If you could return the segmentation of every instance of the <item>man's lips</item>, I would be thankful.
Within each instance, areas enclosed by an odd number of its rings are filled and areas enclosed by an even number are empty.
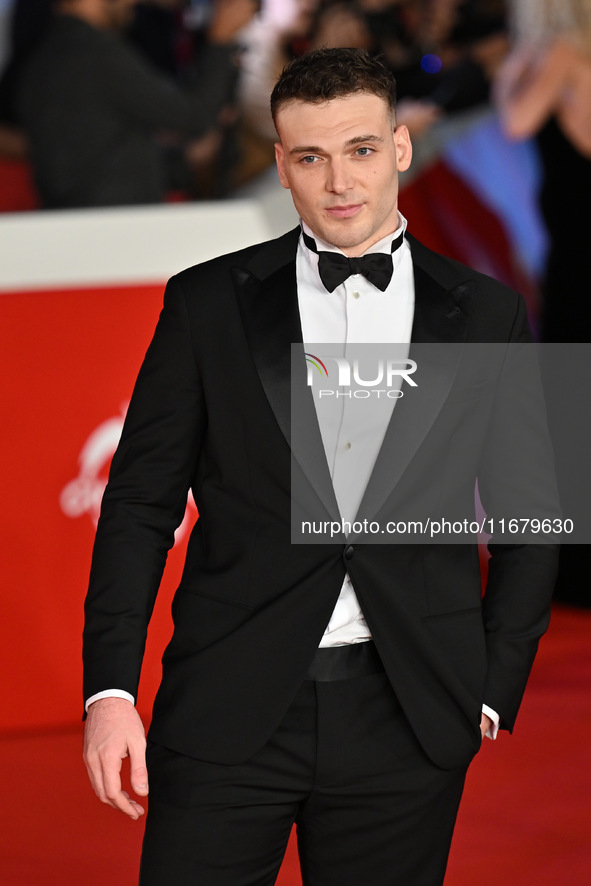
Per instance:
[[[337,218],[348,218],[358,213],[364,204],[350,204],[343,206],[334,206],[326,208],[326,212],[331,216]]]

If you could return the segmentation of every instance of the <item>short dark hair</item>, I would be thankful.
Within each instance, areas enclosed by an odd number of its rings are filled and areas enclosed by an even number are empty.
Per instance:
[[[325,48],[311,51],[295,59],[285,67],[271,94],[271,112],[275,123],[277,113],[281,107],[291,101],[299,101],[313,103],[321,103],[359,93],[370,93],[384,99],[390,107],[394,116],[396,104],[396,81],[390,70],[379,60],[369,55],[366,50],[354,48]]]

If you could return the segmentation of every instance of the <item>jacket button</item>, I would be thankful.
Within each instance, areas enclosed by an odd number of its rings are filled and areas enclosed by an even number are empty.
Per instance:
[[[344,555],[346,560],[350,560],[352,559],[354,554],[354,550],[355,550],[353,545],[349,545],[345,550]]]

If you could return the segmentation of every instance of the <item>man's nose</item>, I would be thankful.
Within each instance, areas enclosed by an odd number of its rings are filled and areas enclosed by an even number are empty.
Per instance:
[[[350,170],[345,162],[338,160],[333,160],[329,165],[326,184],[327,190],[338,194],[343,193],[350,189],[353,185],[353,179]]]

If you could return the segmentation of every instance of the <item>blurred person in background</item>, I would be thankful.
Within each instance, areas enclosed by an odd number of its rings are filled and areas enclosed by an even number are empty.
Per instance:
[[[266,0],[259,13],[240,35],[240,43],[243,50],[238,92],[244,127],[243,131],[246,147],[242,177],[246,180],[274,165],[276,133],[269,107],[269,96],[283,68],[296,56],[309,49],[332,48],[351,48],[364,49],[374,54],[380,50],[361,4],[352,2],[320,2],[316,0]],[[440,117],[439,108],[433,104],[409,99],[398,103],[397,118],[409,128],[412,136],[419,137]]]
[[[371,27],[371,18],[366,15],[362,4],[355,2],[337,2],[327,4],[319,11],[311,34],[310,45],[312,49],[327,48],[352,47],[369,50],[375,55],[382,52],[378,38],[379,30]],[[401,123],[407,126],[412,137],[416,139],[424,135],[441,116],[441,110],[439,106],[428,99],[409,97],[400,92],[397,81],[397,89],[399,96],[397,108],[397,116]]]
[[[357,3],[347,0],[340,2],[327,3],[321,6],[317,14],[311,35],[311,48],[327,48],[354,47],[371,51],[374,47],[374,40],[364,15]]]
[[[241,47],[240,73],[237,91],[241,115],[241,135],[243,147],[243,163],[237,177],[237,185],[242,184],[275,165],[274,144],[277,138],[269,106],[270,94],[283,69],[295,56],[309,46],[309,35],[320,0],[264,0],[259,13],[242,31],[238,39]]]
[[[0,73],[1,73],[6,63],[7,55],[7,36],[9,29],[9,23],[12,6],[12,0],[0,0]]]
[[[0,0],[0,76],[4,71],[7,64],[9,55],[10,33],[10,19],[12,4],[11,0]],[[11,142],[10,137],[10,131],[6,132],[6,123],[2,111],[1,88],[0,86],[0,157],[5,156],[6,154],[5,140],[8,136],[7,146],[9,151]]]
[[[134,5],[132,18],[125,32],[126,38],[160,70],[175,79],[182,80],[183,45],[189,43],[184,14],[185,4],[182,0],[139,0]]]
[[[505,4],[502,0],[399,0],[357,0],[375,40],[375,47],[383,52],[396,78],[400,97],[427,102],[448,113],[461,111],[488,102],[491,78],[507,51],[507,40],[505,32]]]
[[[359,3],[351,2],[327,3],[317,14],[310,38],[310,48],[314,49],[348,47],[359,49],[366,49],[374,54],[380,54],[379,42],[376,42],[376,33],[370,26],[370,21]],[[416,139],[424,135],[441,116],[441,109],[432,101],[401,96],[398,89],[399,97],[397,115],[401,123],[407,126],[412,137]]]
[[[382,58],[396,77],[398,97],[398,120],[408,127],[413,138],[420,138],[445,114],[464,110],[488,102],[491,79],[507,50],[505,30],[505,5],[503,0],[335,0],[265,0],[260,13],[239,37],[243,50],[239,94],[249,144],[247,177],[272,165],[275,134],[268,107],[268,97],[276,79],[286,63],[307,49],[334,48],[353,48],[364,49]],[[257,154],[260,162],[252,164]]]
[[[514,47],[499,74],[496,86],[496,100],[507,135],[516,139],[535,137],[542,163],[542,181],[539,199],[541,211],[549,236],[549,247],[542,290],[543,296],[542,340],[546,342],[591,342],[591,308],[588,277],[589,226],[585,213],[591,190],[591,0],[514,0],[512,12]],[[587,575],[589,552],[588,545],[564,545],[561,551],[559,572],[555,594],[557,599],[580,606],[591,607],[591,592]],[[555,447],[570,447],[572,443],[557,416],[553,423],[562,430],[555,439]],[[563,507],[567,513],[568,501],[563,501]]]
[[[134,4],[130,21],[124,30],[124,36],[154,67],[176,81],[184,90],[200,91],[201,67],[198,62],[208,41],[208,32],[214,10],[213,0],[140,0]],[[175,193],[169,194],[169,200],[189,194],[204,199],[224,197],[234,188],[242,162],[249,162],[250,147],[239,144],[240,119],[236,108],[234,113],[224,115],[224,126],[219,130],[217,139],[205,141],[206,152],[197,144],[198,151],[191,150],[191,181],[187,182],[183,174],[186,157],[178,144],[167,144],[167,158],[171,167],[177,169]]]
[[[171,173],[177,173],[167,161],[167,145],[182,147],[183,167],[176,177],[185,180],[185,172],[211,160],[219,148],[224,124],[230,118],[236,74],[233,56],[235,35],[253,15],[256,7],[254,0],[216,0],[205,44],[198,59],[200,74],[194,90],[184,90],[124,42],[119,33],[129,24],[135,0],[56,0],[53,19],[20,70],[16,101],[19,118],[30,142],[35,176],[43,206],[52,209],[154,203],[161,202],[172,185]]]
[[[513,4],[514,47],[499,74],[496,86],[496,100],[504,127],[509,136],[516,139],[535,137],[542,161],[543,173],[540,207],[551,240],[545,273],[542,338],[550,342],[591,341],[591,305],[587,297],[588,281],[587,269],[588,231],[585,224],[565,224],[565,220],[577,220],[581,211],[581,196],[591,193],[591,0],[519,0]]]
[[[0,10],[4,4],[3,26],[4,30],[2,47],[3,57],[0,63],[0,157],[12,160],[25,160],[29,153],[28,141],[19,120],[15,100],[16,87],[19,79],[19,72],[29,53],[43,34],[50,18],[52,0],[0,0]]]

